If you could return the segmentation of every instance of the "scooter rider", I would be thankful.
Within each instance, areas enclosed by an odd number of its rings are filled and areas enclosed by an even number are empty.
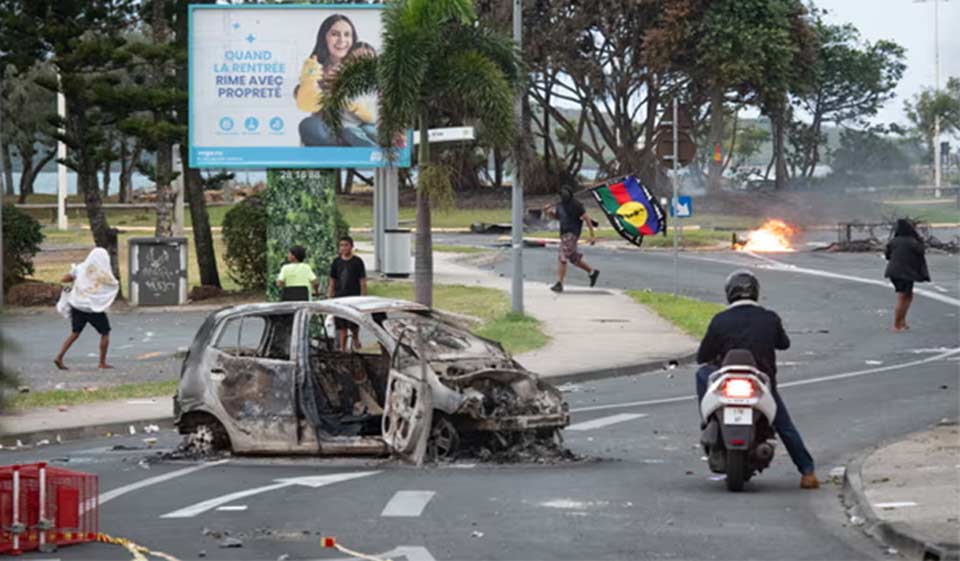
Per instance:
[[[759,295],[759,281],[750,271],[741,270],[735,272],[728,277],[725,288],[726,296],[729,306],[713,318],[698,350],[697,361],[702,365],[696,375],[698,403],[702,401],[707,389],[709,376],[716,371],[727,352],[733,349],[746,349],[752,352],[758,369],[769,376],[777,410],[773,426],[802,476],[800,486],[805,489],[815,489],[820,486],[815,473],[814,462],[793,422],[777,389],[775,351],[789,349],[790,341],[777,314],[760,306],[757,302]]]

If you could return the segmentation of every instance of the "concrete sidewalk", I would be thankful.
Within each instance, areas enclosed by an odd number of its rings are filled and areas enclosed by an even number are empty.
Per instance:
[[[689,360],[697,342],[619,291],[604,289],[569,288],[562,294],[554,294],[545,283],[525,282],[525,312],[541,321],[545,332],[552,339],[545,347],[516,357],[526,368],[558,383],[632,374],[661,368],[666,362]],[[128,425],[157,424],[168,427],[172,411],[171,396],[159,396],[150,400],[122,400],[71,406],[64,411],[56,409],[32,410],[0,418],[0,443],[8,445],[20,438],[26,444],[45,439],[55,442],[58,434],[64,439],[108,432],[126,431]],[[469,264],[456,254],[435,253],[435,283],[486,287],[509,290],[511,280]],[[188,344],[195,331],[179,324],[175,330],[183,336],[182,342],[172,335],[165,343],[172,349]],[[63,378],[73,375],[82,380],[81,372],[56,373]],[[47,353],[26,358],[48,362]],[[165,366],[171,377],[175,376],[176,368],[172,364]],[[198,324],[206,314],[198,314],[192,321]],[[151,319],[158,321],[164,314],[151,314]],[[373,260],[370,254],[361,254],[365,260]],[[14,321],[30,321],[21,317]]]
[[[926,560],[960,559],[960,428],[954,420],[942,422],[931,430],[919,432],[875,450],[863,459],[848,466],[845,481],[845,492],[848,505],[854,510],[855,524],[862,524],[867,531],[907,557]]]
[[[524,312],[541,321],[544,332],[552,339],[543,349],[518,355],[516,359],[527,368],[547,378],[569,381],[629,374],[640,369],[649,369],[672,360],[689,359],[698,346],[696,341],[645,307],[635,302],[621,291],[603,288],[603,277],[594,289],[569,286],[560,294],[550,291],[548,283],[524,282]],[[456,254],[434,253],[435,283],[484,286],[509,291],[512,279],[465,264]]]

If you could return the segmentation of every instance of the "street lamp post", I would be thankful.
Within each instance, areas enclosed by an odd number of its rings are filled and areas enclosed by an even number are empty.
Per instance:
[[[934,115],[933,148],[933,174],[935,193],[936,198],[941,197],[941,158],[940,135],[940,115]],[[934,7],[934,28],[933,32],[934,42],[935,84],[935,92],[939,95],[940,87],[940,63],[939,40],[939,6],[940,0],[932,0]],[[926,3],[929,0],[914,0],[918,2]],[[958,201],[960,201],[960,194],[958,194]]]
[[[523,314],[523,270],[522,255],[523,233],[523,195],[521,162],[522,158],[521,153],[524,148],[521,122],[521,134],[515,143],[514,156],[514,170],[512,186],[512,241],[512,274],[511,293],[512,311],[519,314]],[[513,37],[518,49],[522,48],[522,0],[513,0]],[[517,111],[518,121],[522,121],[522,101],[524,92],[522,88],[517,101]]]

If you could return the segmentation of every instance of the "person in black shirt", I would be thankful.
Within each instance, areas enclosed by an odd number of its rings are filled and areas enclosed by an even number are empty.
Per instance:
[[[367,285],[364,261],[353,253],[354,245],[353,239],[347,235],[339,239],[339,255],[331,265],[328,287],[328,298],[335,298],[351,296],[365,296],[367,292]],[[354,350],[359,350],[361,346],[359,335],[359,329],[357,325],[342,318],[335,318],[335,323],[338,335],[339,349],[346,349],[347,329],[351,331]]]
[[[582,231],[583,223],[587,224],[590,233],[589,244],[594,246],[595,242],[594,226],[583,205],[575,198],[573,187],[566,184],[561,190],[561,199],[558,203],[547,205],[544,209],[545,213],[558,219],[560,226],[560,234],[561,238],[559,251],[558,280],[551,288],[554,292],[562,292],[568,261],[588,273],[591,287],[595,286],[599,275],[599,271],[590,267],[583,259],[583,255],[578,250],[578,244]]]
[[[885,277],[890,279],[897,294],[897,299],[894,312],[894,331],[907,331],[910,327],[906,322],[906,317],[913,300],[913,287],[915,282],[927,282],[931,280],[925,257],[925,249],[919,235],[913,225],[907,219],[898,219],[895,227],[894,236],[887,245],[885,249],[885,256],[888,262],[885,272]]]
[[[820,487],[816,477],[814,461],[795,426],[777,389],[776,373],[776,350],[787,350],[790,346],[790,341],[785,331],[780,317],[774,312],[760,306],[757,302],[759,295],[759,282],[750,271],[735,271],[727,280],[725,290],[729,307],[715,316],[712,320],[698,350],[697,361],[702,365],[696,374],[698,404],[703,401],[710,375],[717,370],[728,352],[734,349],[751,350],[758,369],[769,376],[771,389],[777,408],[773,426],[801,475],[801,488],[814,489]]]

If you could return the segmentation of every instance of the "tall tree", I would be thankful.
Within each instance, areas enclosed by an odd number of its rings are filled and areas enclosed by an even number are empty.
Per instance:
[[[883,104],[895,96],[894,90],[905,69],[903,47],[891,41],[882,40],[875,43],[863,42],[853,25],[828,25],[818,16],[813,26],[816,35],[817,55],[810,74],[811,82],[806,90],[793,97],[793,105],[809,117],[809,122],[798,123],[792,128],[791,141],[794,147],[799,176],[812,177],[815,169],[821,159],[821,146],[824,141],[823,126],[827,124],[848,127],[862,127],[866,125],[866,119],[875,115]]]
[[[2,91],[2,102],[3,118],[6,140],[14,149],[20,163],[19,202],[24,204],[27,196],[34,193],[33,187],[37,175],[56,155],[56,144],[51,135],[53,131],[49,121],[56,111],[56,99],[53,93],[39,86],[35,80],[45,77],[49,80],[54,74],[49,65],[38,63],[20,72],[12,65],[8,65],[4,73]]]
[[[925,143],[931,155],[933,151],[935,120],[939,115],[941,134],[948,134],[960,131],[960,77],[950,77],[947,82],[946,88],[938,91],[931,88],[923,91],[904,103],[905,112],[913,128],[914,135]]]
[[[107,156],[104,146],[106,131],[117,124],[121,116],[115,111],[116,93],[115,88],[124,69],[124,60],[116,54],[124,48],[123,32],[130,26],[135,0],[1,0],[0,9],[0,59],[21,68],[27,68],[37,61],[46,60],[59,70],[60,80],[42,79],[37,82],[53,91],[61,91],[66,99],[67,117],[55,124],[63,126],[63,133],[55,132],[54,136],[65,143],[69,149],[65,164],[76,172],[79,192],[84,199],[87,216],[95,244],[106,249],[110,255],[114,274],[119,278],[117,231],[110,226],[102,205],[98,174]]]
[[[344,65],[331,85],[329,93],[322,101],[325,118],[333,129],[339,129],[341,112],[349,99],[379,89],[380,109],[379,135],[382,146],[392,146],[397,136],[412,127],[420,130],[418,165],[415,291],[417,302],[432,306],[433,279],[431,203],[451,198],[450,172],[444,167],[433,163],[427,132],[434,124],[434,113],[441,108],[458,106],[463,115],[473,118],[494,146],[508,147],[514,138],[514,99],[519,65],[511,41],[479,25],[472,0],[400,0],[388,5],[384,15],[383,49],[378,57],[355,60]]]

